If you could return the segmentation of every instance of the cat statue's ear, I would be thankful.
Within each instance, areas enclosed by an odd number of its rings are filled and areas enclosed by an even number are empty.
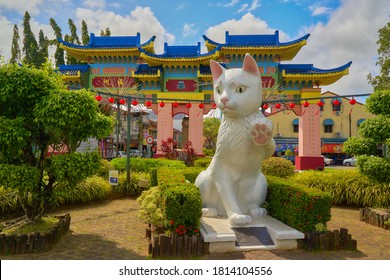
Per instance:
[[[216,82],[221,75],[225,70],[226,69],[217,62],[213,60],[210,60],[210,68],[212,75],[213,81]]]
[[[242,69],[243,70],[257,76],[260,74],[259,71],[258,66],[256,62],[252,56],[248,53],[246,53],[243,64]]]

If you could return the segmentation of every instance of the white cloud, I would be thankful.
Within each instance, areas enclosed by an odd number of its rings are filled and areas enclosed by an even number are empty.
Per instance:
[[[194,37],[198,32],[198,28],[195,28],[195,24],[191,24],[185,23],[185,24],[182,31],[183,35],[183,38]]]
[[[106,1],[104,0],[84,0],[82,6],[83,6],[87,8],[96,9],[104,9],[106,5]]]
[[[205,35],[216,42],[225,43],[225,32],[228,31],[230,35],[237,34],[235,35],[244,34],[272,34],[276,31],[274,29],[270,28],[266,22],[256,17],[251,13],[247,13],[238,20],[229,20],[217,25],[209,27],[206,31]],[[280,30],[280,36],[282,42],[284,40],[289,37]]]
[[[252,0],[252,1],[251,5],[247,4],[242,4],[240,8],[237,12],[237,13],[250,12],[254,11],[255,10],[259,7],[260,7],[260,5],[259,0]]]
[[[175,35],[168,33],[149,7],[143,7],[137,6],[131,11],[129,15],[123,16],[111,12],[100,10],[93,10],[82,8],[77,8],[76,13],[76,17],[80,23],[83,18],[87,23],[89,32],[92,32],[100,36],[100,30],[109,27],[112,35],[119,36],[119,35],[134,36],[138,31],[141,35],[141,43],[145,42],[155,35],[156,36],[155,45],[155,49],[157,53],[163,52],[163,46],[164,42],[171,44],[175,41]]]
[[[20,14],[24,14],[26,10],[27,11],[28,11],[30,15],[38,15],[40,6],[44,1],[45,0],[27,0],[7,1],[2,1],[4,0],[0,1],[0,8],[4,8],[7,10],[15,11],[19,13]]]
[[[232,7],[239,3],[239,0],[231,0],[231,2],[224,4],[221,5],[224,7]]]
[[[323,87],[323,90],[329,90],[339,94],[344,94],[367,93],[372,92],[372,88],[367,81],[367,74],[372,73],[377,73],[378,70],[376,65],[378,30],[384,26],[389,21],[390,7],[386,0],[369,1],[363,0],[346,0],[341,2],[341,6],[330,14],[330,18],[327,24],[320,23],[316,25],[307,27],[302,32],[311,34],[308,40],[308,44],[302,49],[292,63],[312,63],[316,68],[328,69],[341,66],[349,61],[353,62],[350,68],[349,74],[345,76],[335,83],[327,87]]]
[[[312,12],[312,16],[317,16],[321,15],[328,14],[332,11],[332,9],[324,6],[320,6],[312,5],[313,6],[309,6],[309,10]]]

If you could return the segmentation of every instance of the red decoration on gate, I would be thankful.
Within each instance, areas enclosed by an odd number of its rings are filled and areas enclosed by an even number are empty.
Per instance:
[[[119,100],[119,102],[122,106],[123,105],[126,103],[126,100],[122,98]]]
[[[336,106],[340,105],[340,101],[337,99],[336,99],[331,103]]]
[[[352,97],[352,99],[348,102],[352,105],[355,105],[356,104],[356,100]]]
[[[152,104],[153,103],[149,100],[145,102],[145,105],[148,107],[150,107]]]
[[[173,107],[178,107],[180,105],[176,102],[175,102],[173,103],[172,104]]]
[[[214,102],[212,105],[212,109],[216,109],[217,107],[217,106]]]
[[[303,104],[304,107],[308,107],[310,105],[308,101],[305,101]]]
[[[159,106],[162,107],[166,106],[164,105],[166,104],[162,101],[163,102],[160,102]]]
[[[295,108],[295,103],[291,102],[290,104],[289,102],[289,106],[291,109]]]
[[[281,107],[281,104],[279,103],[278,103],[274,106],[278,109],[282,108]]]
[[[100,102],[102,100],[102,96],[99,94],[95,96],[95,99]]]
[[[116,100],[112,97],[108,98],[108,100],[109,103],[114,103],[115,101]]]
[[[320,107],[324,106],[324,103],[321,99],[318,103],[317,101],[317,105]]]
[[[202,103],[201,103],[198,105],[200,109],[203,109],[204,108],[204,104]]]
[[[138,105],[138,101],[137,100],[133,100],[131,104],[134,106],[137,106]]]
[[[192,104],[191,103],[187,103],[186,106],[187,108],[191,108],[192,106]]]
[[[269,107],[266,103],[264,104],[263,104],[262,108],[265,110],[269,108]]]

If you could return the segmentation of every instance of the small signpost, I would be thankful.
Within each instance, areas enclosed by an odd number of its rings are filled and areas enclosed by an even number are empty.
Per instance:
[[[118,170],[109,170],[109,181],[110,185],[118,185],[118,180],[119,174]]]

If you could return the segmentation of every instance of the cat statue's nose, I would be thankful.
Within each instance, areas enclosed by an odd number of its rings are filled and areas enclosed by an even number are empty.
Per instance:
[[[226,107],[226,104],[229,100],[229,98],[225,96],[221,98],[220,100]]]

